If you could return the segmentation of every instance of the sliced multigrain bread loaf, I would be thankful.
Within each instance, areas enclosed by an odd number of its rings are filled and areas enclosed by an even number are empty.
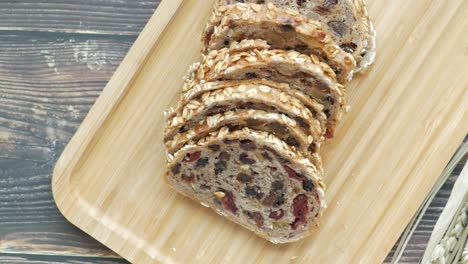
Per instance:
[[[221,215],[274,243],[284,243],[296,241],[308,235],[325,207],[324,198],[324,185],[320,179],[320,174],[311,162],[292,149],[284,142],[268,133],[246,129],[230,132],[226,127],[219,131],[207,137],[192,145],[186,145],[174,155],[169,155],[169,165],[166,179],[173,188],[184,195],[211,208]]]
[[[273,49],[294,50],[306,54],[312,54],[330,66],[336,74],[338,81],[343,84],[347,83],[352,77],[352,74],[355,67],[355,62],[353,57],[341,49],[333,40],[331,36],[321,23],[310,19],[296,11],[291,9],[283,9],[277,8],[272,4],[263,5],[253,4],[234,4],[236,5],[217,6],[206,28],[202,38],[206,52],[223,48],[228,47],[234,42],[246,39],[261,39],[266,40]]]
[[[375,31],[372,23],[368,15],[365,3],[361,0],[304,0],[300,1],[292,0],[218,0],[218,5],[226,5],[240,3],[273,4],[278,7],[296,10],[313,20],[319,21],[330,32],[333,39],[343,50],[353,55],[357,65],[355,72],[362,71],[374,61],[375,55]]]
[[[332,137],[338,123],[341,119],[346,105],[345,89],[342,85],[336,82],[334,73],[328,65],[319,61],[317,57],[313,55],[307,56],[294,51],[255,49],[248,52],[243,52],[233,53],[227,48],[219,50],[215,50],[206,55],[201,63],[197,63],[192,69],[186,77],[187,87],[192,87],[205,82],[213,82],[223,80],[247,80],[263,78],[282,83],[286,83],[292,88],[298,90],[314,99],[324,106],[324,111],[328,118],[326,136]]]

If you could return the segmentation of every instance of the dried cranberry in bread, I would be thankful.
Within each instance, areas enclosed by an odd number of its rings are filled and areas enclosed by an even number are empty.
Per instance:
[[[308,235],[325,207],[324,196],[324,184],[320,181],[319,173],[311,162],[292,149],[284,142],[268,133],[255,131],[247,129],[231,132],[227,128],[223,128],[218,132],[201,140],[195,144],[185,146],[174,155],[169,155],[169,162],[167,176],[168,183],[176,190],[182,194],[202,204],[211,208],[221,215],[274,243],[286,243],[296,241]]]
[[[292,0],[218,0],[218,5],[226,5],[240,3],[247,3],[266,4],[271,3],[280,8],[289,8],[297,11],[313,20],[319,21],[330,33],[334,41],[345,51],[353,55],[357,65],[355,72],[362,71],[374,61],[375,55],[375,31],[372,23],[368,15],[365,3],[361,0],[304,0],[300,1]]]
[[[306,54],[312,54],[318,57],[322,61],[331,66],[337,76],[337,80],[342,84],[346,84],[352,77],[353,71],[356,65],[353,57],[341,49],[333,40],[327,30],[323,28],[320,22],[314,21],[294,10],[277,8],[271,3],[266,5],[248,4],[240,4],[220,6],[216,6],[212,16],[204,32],[202,39],[206,52],[227,47],[233,42],[240,41],[244,39],[261,39],[266,40],[273,49],[294,50]]]
[[[319,62],[318,58],[313,55],[309,56],[301,54],[295,51],[271,50],[260,50],[256,49],[246,52],[232,53],[229,48],[219,50],[215,50],[206,55],[202,61],[194,66],[186,77],[187,87],[191,87],[206,82],[212,82],[222,80],[245,80],[263,78],[282,83],[287,83],[290,87],[300,91],[314,99],[325,107],[324,111],[328,118],[327,127],[327,133],[328,137],[332,137],[338,122],[341,120],[344,110],[346,97],[344,87],[336,82],[334,72],[324,63]]]
[[[196,126],[209,118],[228,111],[243,109],[253,109],[282,114],[294,120],[294,126],[289,129],[300,129],[307,137],[305,142],[311,145],[303,148],[297,150],[302,151],[304,156],[315,158],[311,153],[316,153],[320,147],[320,141],[314,141],[315,138],[320,138],[321,132],[320,127],[309,110],[296,98],[292,97],[286,93],[267,86],[259,86],[251,84],[247,82],[240,82],[235,86],[229,87],[204,93],[198,98],[187,102],[183,107],[176,110],[174,116],[168,120],[168,124],[166,128],[164,142],[174,140],[177,134],[192,133],[191,130],[196,129]],[[321,168],[321,163],[319,159],[314,159],[315,164]]]

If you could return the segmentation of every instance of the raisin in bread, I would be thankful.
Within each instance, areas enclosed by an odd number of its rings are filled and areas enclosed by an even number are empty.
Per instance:
[[[361,0],[305,0],[301,1],[291,0],[218,0],[217,5],[226,5],[240,3],[247,3],[266,4],[271,3],[280,8],[289,8],[298,11],[313,20],[319,21],[330,33],[334,41],[345,51],[353,55],[357,65],[355,71],[356,72],[362,71],[374,61],[375,55],[375,31],[372,23],[368,15],[365,3]]]
[[[296,241],[308,235],[325,207],[324,198],[324,186],[314,165],[308,160],[292,149],[284,142],[270,134],[246,129],[230,132],[226,127],[192,145],[186,145],[174,155],[169,155],[169,165],[166,179],[173,188],[182,194],[214,210],[221,215],[274,243],[284,243]]]
[[[182,134],[194,129],[196,125],[211,116],[229,111],[243,109],[254,109],[266,111],[273,113],[284,114],[295,122],[297,128],[307,135],[306,142],[311,141],[310,146],[300,149],[303,155],[309,157],[313,158],[312,153],[316,153],[321,144],[312,140],[317,137],[320,130],[311,113],[299,100],[285,93],[270,87],[264,86],[261,87],[244,82],[246,83],[231,87],[205,93],[199,98],[189,102],[182,108],[175,111],[177,113],[173,118],[168,120],[168,124],[166,128],[164,141],[167,142],[174,139],[177,134]],[[317,158],[316,165],[321,167],[321,162]]]
[[[277,8],[272,4],[265,5],[249,4],[234,4],[236,5],[217,6],[206,28],[202,38],[206,52],[227,47],[233,42],[245,39],[265,39],[273,49],[291,50],[292,49],[305,54],[312,54],[317,56],[322,61],[331,66],[337,76],[337,80],[344,85],[352,78],[352,74],[355,67],[355,62],[353,57],[341,49],[333,40],[327,30],[322,27],[321,23],[310,19],[296,11],[289,9],[286,10]]]
[[[314,99],[325,107],[324,111],[328,118],[326,135],[330,138],[333,137],[336,126],[343,116],[344,108],[346,103],[345,90],[343,85],[337,83],[334,78],[335,74],[325,63],[321,63],[315,55],[307,56],[294,51],[272,50],[261,50],[255,49],[249,52],[232,53],[227,47],[226,49],[216,50],[211,52],[204,58],[202,62],[195,65],[186,77],[186,82],[188,87],[205,82],[212,82],[222,80],[243,80],[263,78],[282,83],[288,83],[290,87],[300,91]]]

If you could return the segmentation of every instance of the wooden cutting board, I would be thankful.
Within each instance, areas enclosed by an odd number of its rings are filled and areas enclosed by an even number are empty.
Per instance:
[[[61,212],[74,224],[132,262],[142,263],[379,263],[383,260],[468,131],[468,56],[467,27],[468,1],[460,0],[433,1],[369,0],[369,11],[374,19],[378,34],[378,55],[376,64],[364,75],[358,76],[348,87],[351,110],[346,116],[335,139],[324,146],[325,182],[329,186],[327,196],[329,207],[321,221],[321,227],[308,239],[290,245],[273,245],[238,227],[207,209],[173,192],[163,181],[164,163],[163,128],[165,124],[163,111],[175,103],[182,84],[182,77],[191,63],[199,59],[199,35],[210,13],[212,0],[164,0],[64,152],[56,166],[53,179],[53,192]]]

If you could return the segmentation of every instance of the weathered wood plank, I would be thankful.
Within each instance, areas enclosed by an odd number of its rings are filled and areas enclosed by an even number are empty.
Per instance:
[[[34,34],[16,35],[0,33],[0,245],[0,263],[90,263],[89,259],[82,257],[99,256],[107,258],[102,260],[92,259],[95,263],[124,263],[112,252],[67,222],[57,209],[52,197],[50,176],[55,162],[71,137],[134,41],[135,37],[114,37],[44,34]],[[48,255],[57,255],[57,257],[45,257]],[[59,256],[77,256],[68,258]],[[110,262],[109,258],[116,259]]]
[[[128,35],[137,36],[142,29],[159,4],[160,0],[82,0],[78,1],[70,0],[38,0],[40,1],[29,0],[21,1],[9,0],[0,1],[0,30],[54,32],[97,34]]]
[[[2,128],[0,136],[0,144],[4,145],[5,150],[16,147],[4,144],[28,145],[40,143],[42,147],[47,146],[57,140],[65,144],[80,123],[133,42],[134,38],[115,39],[101,38],[79,38],[71,37],[67,39],[57,38],[51,40],[47,37],[39,38],[35,37],[31,38],[20,36],[1,35],[0,40],[0,124]]]
[[[23,254],[0,254],[0,259],[1,263],[8,264],[12,263],[19,264],[28,264],[32,263],[37,264],[59,264],[63,263],[86,264],[91,263],[102,264],[106,264],[129,263],[123,259],[107,258],[84,257],[76,256],[59,256],[53,255]]]

